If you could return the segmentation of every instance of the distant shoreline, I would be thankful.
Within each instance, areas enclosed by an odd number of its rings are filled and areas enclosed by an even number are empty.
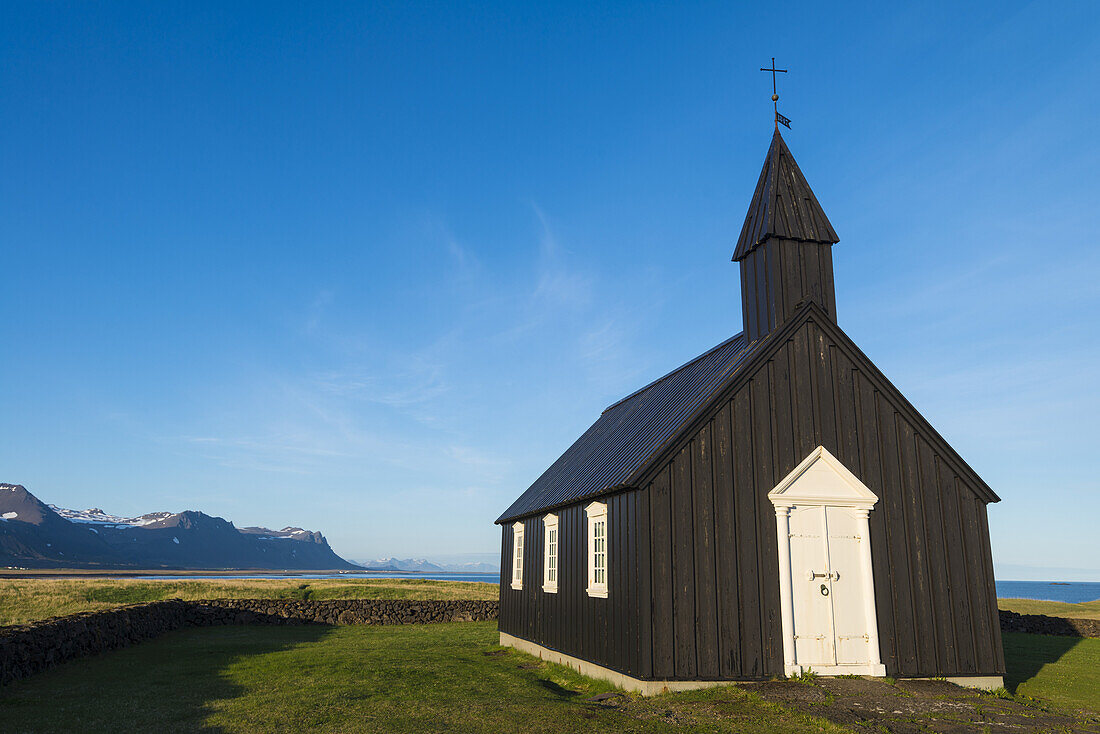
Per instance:
[[[130,577],[167,576],[185,578],[192,576],[214,576],[237,577],[244,575],[251,576],[305,576],[322,574],[354,577],[363,574],[381,574],[433,576],[442,575],[499,577],[499,572],[449,571],[405,571],[386,569],[373,569],[363,568],[358,570],[338,569],[164,569],[157,568],[147,569],[9,569],[0,569],[0,579],[39,578],[126,578]]]
[[[1026,581],[997,579],[996,584],[997,597],[1001,599],[1028,599],[1076,604],[1100,600],[1100,582],[1076,581],[1072,582],[1058,581]]]

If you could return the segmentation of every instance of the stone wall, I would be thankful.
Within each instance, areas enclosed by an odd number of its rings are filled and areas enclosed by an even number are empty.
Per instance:
[[[412,624],[457,621],[476,621],[497,619],[499,602],[466,600],[440,601],[376,600],[325,600],[309,601],[254,599],[226,599],[189,602],[188,625],[201,626],[228,624],[297,624],[364,625]]]
[[[1000,624],[1003,632],[1018,632],[1048,635],[1086,637],[1096,638],[1100,636],[1100,620],[1077,618],[1070,618],[1052,617],[1041,615],[1023,615],[1000,609]]]
[[[0,685],[27,676],[69,660],[129,645],[187,625],[188,605],[178,600],[122,607],[105,611],[84,613],[50,619],[30,624],[0,628]]]
[[[81,613],[27,624],[0,628],[0,685],[22,678],[69,660],[127,646],[179,628],[237,624],[299,625],[304,624],[354,624],[379,625],[491,620],[498,617],[498,601],[319,600],[313,601],[254,599],[227,600],[190,601],[172,600],[125,606],[103,611]]]

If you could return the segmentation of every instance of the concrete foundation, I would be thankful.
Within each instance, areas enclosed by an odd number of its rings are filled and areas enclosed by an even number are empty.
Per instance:
[[[644,680],[635,678],[599,665],[550,649],[529,641],[501,632],[500,637],[500,645],[514,648],[547,661],[569,667],[589,677],[607,681],[625,690],[648,696],[669,692],[701,689],[733,684],[739,682],[734,680],[696,680],[692,681],[676,680]],[[1003,687],[1003,678],[999,676],[968,676],[964,677],[947,677],[947,681],[960,686],[991,690]]]
[[[990,691],[1005,687],[1004,686],[1003,676],[964,676],[962,677],[946,677],[947,681],[963,687],[967,687]]]
[[[646,696],[667,692],[693,690],[731,684],[736,681],[652,681],[638,679],[587,661],[552,650],[532,642],[500,632],[500,645],[511,647],[553,663],[564,665],[573,669],[586,676],[607,681],[625,690],[639,693]]]

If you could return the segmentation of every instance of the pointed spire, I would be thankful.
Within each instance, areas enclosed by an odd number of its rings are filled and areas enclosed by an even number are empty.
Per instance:
[[[733,256],[733,261],[740,261],[756,247],[770,237],[800,241],[833,244],[839,240],[828,219],[782,138],[777,126]]]

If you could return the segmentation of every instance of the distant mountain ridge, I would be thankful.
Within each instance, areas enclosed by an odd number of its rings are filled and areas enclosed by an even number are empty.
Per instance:
[[[436,563],[425,559],[407,559],[383,558],[375,560],[359,560],[354,562],[368,570],[377,571],[411,572],[430,573],[499,573],[499,567],[488,563],[478,562],[451,564]]]
[[[130,518],[111,515],[98,508],[72,510],[45,504],[21,485],[0,483],[0,566],[98,568],[353,570],[357,567],[335,554],[322,534],[293,526],[277,530],[258,527],[238,528],[225,519],[190,510],[178,513],[156,512]]]

